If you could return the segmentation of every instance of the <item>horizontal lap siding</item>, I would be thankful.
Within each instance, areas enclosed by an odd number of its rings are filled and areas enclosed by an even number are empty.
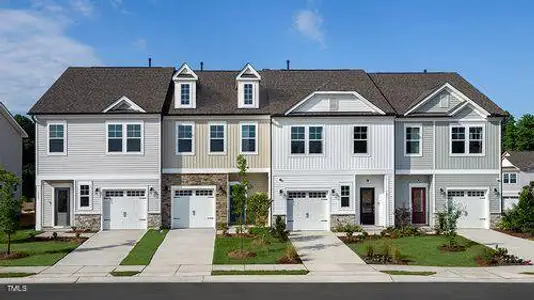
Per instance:
[[[396,169],[406,170],[407,169],[432,169],[433,167],[434,146],[433,129],[433,122],[395,122],[395,141],[396,145],[395,154],[396,162],[395,160]],[[422,125],[422,156],[405,156],[405,128],[406,124],[415,126]]]
[[[100,195],[95,195],[94,190],[98,187],[102,192],[102,188],[118,188],[133,189],[137,188],[142,189],[147,189],[149,194],[146,194],[148,198],[148,208],[149,212],[160,212],[160,183],[158,179],[148,180],[144,180],[126,179],[124,180],[93,180],[93,211],[99,213],[101,212],[102,200],[104,194],[100,191]],[[149,188],[153,187],[156,193],[150,193]]]
[[[140,155],[121,154],[107,155],[106,150],[107,145],[106,136],[106,119],[101,118],[66,119],[68,155],[47,155],[47,124],[45,120],[38,121],[38,142],[37,146],[38,160],[38,175],[42,176],[59,175],[63,176],[72,175],[89,175],[93,174],[142,175],[150,175],[159,176],[160,134],[160,118],[144,119],[144,154]],[[132,118],[123,121],[140,121]],[[62,118],[54,121],[64,121]]]
[[[440,189],[441,187],[445,192],[447,188],[489,188],[490,213],[500,213],[500,195],[495,195],[494,189],[500,190],[499,176],[498,174],[435,174],[435,180],[436,190],[435,188],[436,209],[441,210],[446,204],[447,196],[440,193]]]
[[[236,159],[240,152],[240,145],[241,141],[240,130],[240,121],[247,122],[258,122],[258,127],[257,131],[258,145],[258,155],[251,155],[245,154],[248,164],[250,168],[270,168],[270,120],[253,120],[249,119],[237,120],[211,120],[207,119],[187,120],[165,119],[163,122],[164,137],[163,142],[163,168],[209,169],[228,168],[236,168]],[[176,121],[181,122],[195,122],[195,140],[194,138],[195,150],[195,155],[176,155]],[[227,153],[222,155],[213,155],[209,154],[209,122],[217,123],[226,122],[227,126],[226,131]]]
[[[19,177],[22,175],[22,138],[20,135],[7,120],[0,114],[0,142],[3,144],[0,148],[0,168],[3,168],[8,171],[13,173]]]
[[[397,208],[405,207],[408,208],[410,207],[410,184],[427,184],[427,197],[429,197],[431,192],[431,176],[421,175],[397,175],[395,181],[395,203]],[[427,210],[431,210],[428,207]],[[431,201],[428,202],[431,203]]]

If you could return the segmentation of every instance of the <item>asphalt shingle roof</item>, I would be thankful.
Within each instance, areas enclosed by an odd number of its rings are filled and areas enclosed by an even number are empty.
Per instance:
[[[534,151],[507,151],[510,155],[505,157],[513,164],[513,165],[522,170],[525,171],[533,170],[534,168]]]
[[[149,113],[161,113],[169,88],[174,68],[142,67],[69,67],[60,77],[45,93],[30,110],[29,114],[71,114],[82,113],[86,114],[99,113],[123,96],[125,96]]]

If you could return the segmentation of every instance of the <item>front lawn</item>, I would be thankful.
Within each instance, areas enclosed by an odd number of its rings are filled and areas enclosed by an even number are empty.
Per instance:
[[[255,253],[256,256],[243,259],[235,259],[228,256],[229,252],[240,249],[241,238],[236,236],[216,236],[213,263],[216,264],[278,264],[278,259],[285,255],[286,250],[292,243],[289,241],[282,242],[268,234],[266,239],[269,243],[266,245],[257,245],[254,241],[254,237],[244,237],[244,249]]]
[[[163,241],[165,237],[168,232],[166,229],[161,231],[152,229],[149,229],[145,234],[135,245],[128,255],[119,265],[148,265],[159,246]]]
[[[425,236],[416,236],[393,239],[387,238],[382,238],[375,240],[369,240],[359,243],[351,243],[347,245],[362,258],[365,256],[367,245],[371,244],[377,249],[383,248],[385,243],[391,243],[391,246],[399,250],[402,255],[408,260],[408,264],[412,265],[460,267],[474,267],[478,266],[475,258],[480,255],[486,246],[478,244],[460,236],[456,237],[457,244],[468,247],[464,252],[443,252],[438,248],[443,244],[448,243],[448,238],[444,236],[431,235]]]
[[[113,271],[109,273],[109,274],[115,277],[129,277],[134,276],[140,273],[139,271]]]
[[[11,251],[24,253],[28,256],[16,259],[8,259],[0,260],[0,266],[46,266],[54,264],[80,245],[80,243],[75,241],[67,241],[37,240],[32,238],[37,232],[33,230],[21,230],[12,236]],[[7,251],[7,236],[3,234],[0,234],[0,252],[4,252]]]

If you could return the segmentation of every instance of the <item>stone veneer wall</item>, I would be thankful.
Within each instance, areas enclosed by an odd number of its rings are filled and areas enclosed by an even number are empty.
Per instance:
[[[99,214],[85,214],[87,215],[76,214],[75,217],[74,224],[80,229],[84,229],[89,228],[96,231],[100,230],[101,226],[101,215]]]
[[[172,191],[171,186],[183,186],[206,185],[213,185],[217,186],[216,191],[216,223],[227,223],[228,197],[227,193],[228,181],[228,174],[162,174],[162,197],[161,210],[162,226],[171,227],[171,205]]]
[[[356,224],[356,219],[354,214],[350,215],[331,215],[330,218],[330,226],[332,229],[339,225],[340,224],[352,224],[352,225]]]
[[[498,226],[496,226],[498,222],[501,218],[501,214],[497,214],[493,213],[494,214],[490,214],[490,228],[495,228]]]
[[[149,228],[157,228],[161,227],[161,215],[160,213],[156,214],[152,213],[150,213],[149,212],[147,221],[148,227]]]

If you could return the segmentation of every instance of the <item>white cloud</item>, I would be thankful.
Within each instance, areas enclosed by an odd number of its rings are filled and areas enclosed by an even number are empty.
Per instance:
[[[306,38],[315,42],[319,43],[322,47],[326,47],[325,40],[325,32],[322,26],[323,22],[323,18],[320,13],[316,10],[308,9],[304,9],[297,12],[294,18],[294,28],[301,34]]]
[[[94,8],[93,3],[89,0],[70,0],[70,5],[72,9],[76,12],[78,12],[85,16],[90,16],[94,13]]]
[[[16,113],[26,112],[50,86],[68,66],[77,65],[97,65],[102,63],[93,48],[67,36],[65,32],[70,23],[63,18],[65,8],[60,6],[55,7],[49,6],[45,9],[22,10],[0,9],[0,101],[4,102],[9,109]],[[52,9],[56,13],[49,13]]]

